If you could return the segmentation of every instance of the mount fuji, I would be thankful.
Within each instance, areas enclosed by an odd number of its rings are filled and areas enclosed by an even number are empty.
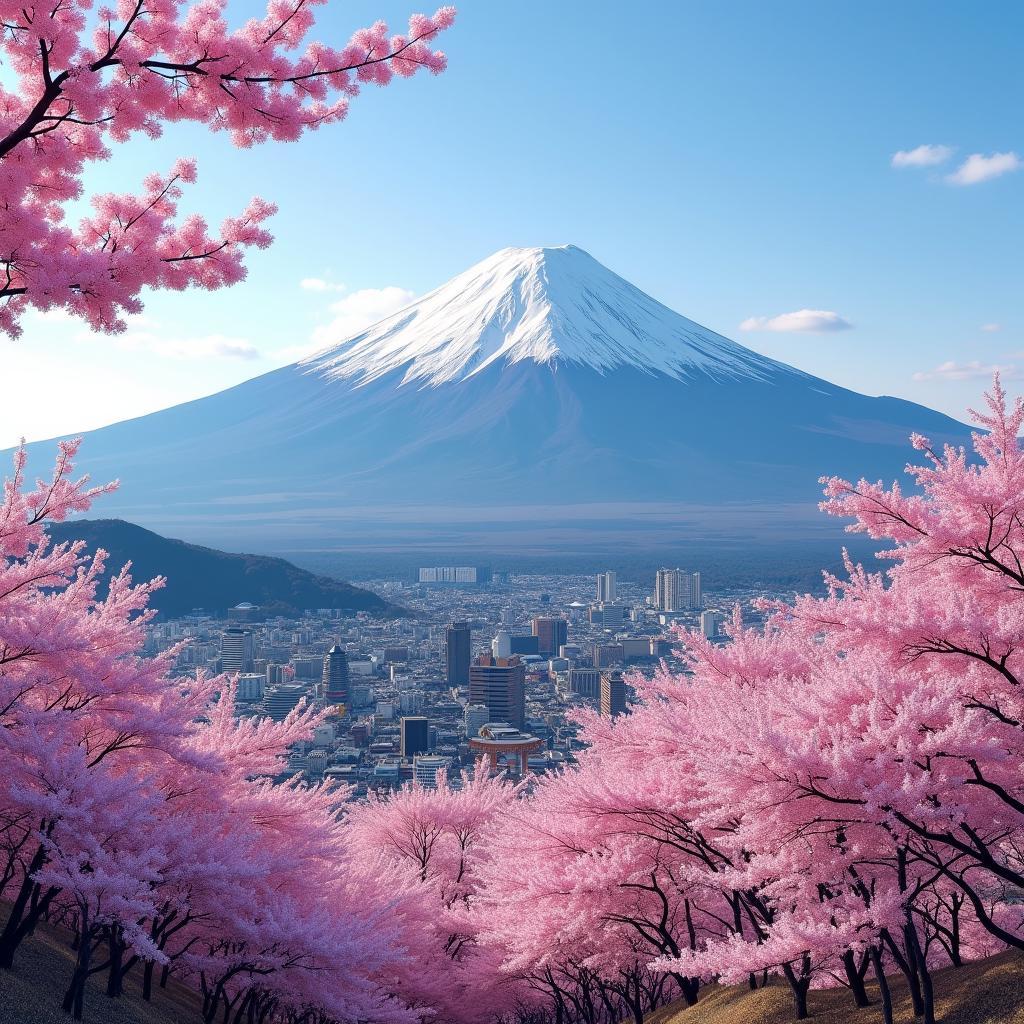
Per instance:
[[[94,431],[84,439],[82,467],[98,480],[121,478],[121,490],[103,502],[102,511],[189,540],[268,550],[344,544],[398,546],[415,541],[420,548],[529,547],[542,535],[556,547],[582,535],[631,536],[633,543],[696,524],[734,534],[774,521],[780,531],[813,517],[822,473],[893,479],[902,474],[913,429],[939,440],[965,441],[968,428],[947,417],[900,399],[860,395],[760,355],[668,309],[574,246],[503,249],[375,326],[309,358],[206,398]],[[32,462],[38,467],[53,445],[41,442]]]

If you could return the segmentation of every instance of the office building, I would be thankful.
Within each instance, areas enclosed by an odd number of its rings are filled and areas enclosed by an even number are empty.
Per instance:
[[[591,606],[588,613],[590,624],[610,628],[620,627],[626,622],[627,610],[625,606],[616,604],[603,604],[596,606]]]
[[[269,717],[277,721],[283,721],[299,704],[306,696],[306,691],[303,686],[296,684],[285,684],[268,689],[264,697],[263,704]]]
[[[599,669],[595,667],[575,667],[569,670],[569,689],[571,693],[588,698],[595,699],[599,697],[600,693],[601,674]]]
[[[707,639],[714,639],[720,635],[722,625],[725,621],[726,616],[719,610],[713,609],[702,612],[700,619],[700,625],[701,631]]]
[[[261,700],[264,695],[266,680],[266,675],[257,673],[239,673],[237,687],[237,697],[239,701],[252,702]]]
[[[654,598],[655,607],[661,611],[684,611],[700,609],[702,601],[700,572],[690,573],[680,569],[658,569],[656,576]]]
[[[532,633],[538,640],[538,654],[543,658],[549,658],[557,654],[561,646],[567,642],[567,620],[557,617],[538,616],[532,619]]]
[[[415,784],[427,789],[437,789],[437,777],[439,772],[446,772],[450,764],[450,758],[430,755],[417,755],[413,762],[413,780]]]
[[[347,705],[349,701],[349,669],[347,655],[338,644],[334,644],[330,649],[324,659],[323,666],[323,681],[325,693],[325,699],[332,704]]]
[[[220,651],[221,671],[225,673],[248,673],[252,671],[255,654],[255,637],[251,630],[233,626],[222,633]]]
[[[618,671],[610,671],[601,674],[600,695],[601,714],[606,717],[614,717],[626,713],[627,709],[626,700],[626,686],[622,672]]]
[[[409,716],[400,718],[400,741],[401,757],[406,758],[411,758],[417,755],[427,753],[429,749],[429,722],[425,716]]]
[[[532,635],[515,635],[511,636],[511,653],[519,655],[539,655],[539,641],[537,637]]]
[[[470,704],[466,706],[464,714],[464,723],[467,739],[478,735],[481,728],[490,721],[490,710],[485,704]]]
[[[491,721],[506,723],[519,729],[525,728],[525,667],[517,656],[499,659],[485,653],[473,661],[469,670],[470,703],[486,705],[490,713]]]
[[[492,641],[491,648],[493,657],[497,659],[502,659],[510,657],[512,652],[511,636],[507,630],[501,629],[497,633]]]
[[[449,624],[445,631],[445,649],[447,680],[448,687],[468,686],[471,655],[471,630],[468,622],[460,621]]]
[[[593,664],[595,668],[602,669],[610,666],[623,664],[625,657],[624,650],[622,644],[594,644]]]
[[[616,574],[613,570],[596,575],[596,600],[598,604],[609,603],[614,603],[616,600],[616,591],[617,587]]]

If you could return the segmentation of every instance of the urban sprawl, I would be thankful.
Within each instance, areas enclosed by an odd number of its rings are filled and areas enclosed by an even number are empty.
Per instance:
[[[610,571],[590,576],[509,575],[477,566],[421,567],[414,581],[374,580],[367,585],[399,611],[385,618],[330,609],[311,610],[297,618],[267,617],[258,606],[243,602],[219,617],[198,609],[188,616],[149,626],[150,654],[179,645],[175,672],[184,677],[201,670],[237,675],[237,713],[281,720],[304,702],[330,711],[311,739],[293,747],[285,775],[303,774],[312,781],[327,778],[352,785],[353,798],[414,783],[431,788],[442,770],[453,784],[483,756],[490,769],[516,775],[547,772],[572,760],[580,747],[573,712],[586,706],[606,716],[627,713],[634,698],[630,673],[651,674],[662,661],[679,670],[672,627],[678,625],[717,641],[730,608],[738,603],[747,619],[758,617],[752,605],[764,592],[722,592],[713,605],[702,592],[700,572],[659,569],[653,583],[621,581]]]

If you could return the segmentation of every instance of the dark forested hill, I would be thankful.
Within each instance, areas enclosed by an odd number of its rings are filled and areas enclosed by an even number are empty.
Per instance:
[[[117,571],[130,560],[132,578],[139,582],[165,575],[167,586],[156,594],[152,603],[163,615],[176,616],[200,607],[208,611],[223,611],[245,601],[282,614],[313,608],[334,608],[383,614],[393,610],[376,594],[331,577],[314,574],[277,557],[230,553],[169,539],[121,519],[82,520],[50,525],[49,532],[55,541],[84,540],[91,552],[99,547],[109,552],[108,570]]]

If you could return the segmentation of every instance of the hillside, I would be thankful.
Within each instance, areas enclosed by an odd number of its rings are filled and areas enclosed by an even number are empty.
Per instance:
[[[0,970],[0,1024],[67,1024],[72,1019],[60,1009],[63,994],[74,965],[74,958],[65,933],[44,926],[19,949],[14,971]],[[141,997],[141,973],[135,972],[127,975],[123,997],[111,999],[105,995],[105,973],[101,972],[90,979],[86,991],[83,1024],[202,1024],[201,1003],[196,993],[172,979],[166,989],[156,989],[151,1002],[147,1003]]]
[[[937,1024],[1024,1024],[1024,957],[1017,953],[1006,953],[956,969],[950,968],[934,973]],[[794,1020],[791,995],[787,987],[780,983],[755,992],[744,987],[710,987],[701,993],[698,1004],[690,1009],[679,1003],[662,1008],[648,1017],[647,1024],[789,1024]],[[880,1024],[882,1019],[875,986],[869,986],[870,995],[876,1006],[857,1010],[846,989],[811,992],[809,996],[810,1019],[817,1024]],[[915,1021],[905,986],[893,977],[894,1024],[911,1024]]]
[[[284,614],[312,608],[336,608],[386,614],[391,606],[373,593],[329,576],[317,575],[278,558],[259,555],[230,553],[167,538],[123,520],[104,520],[81,520],[51,525],[48,530],[55,541],[84,540],[91,551],[101,547],[110,553],[108,568],[114,572],[131,560],[133,578],[139,582],[161,575],[167,577],[167,585],[154,597],[154,604],[163,615],[176,616],[200,607],[208,611],[223,611],[244,601]]]
[[[938,1024],[1024,1024],[1024,958],[1014,953],[1006,953],[985,961],[935,973]],[[70,1019],[59,1009],[63,990],[73,966],[73,955],[62,932],[45,927],[21,946],[14,972],[0,971],[0,1024],[64,1024]],[[743,987],[708,987],[696,1007],[688,1008],[676,1003],[648,1016],[646,1024],[789,1024],[794,1019],[788,989],[780,983],[754,993]],[[114,1000],[105,997],[102,972],[92,979],[85,999],[85,1024],[201,1024],[199,1000],[194,992],[172,980],[166,990],[157,989],[150,1004],[142,1000],[138,975],[128,975],[124,997]],[[811,1020],[817,1024],[879,1024],[881,1018],[878,1006],[855,1011],[845,990],[810,993]],[[915,1024],[903,986],[891,978],[896,1009],[894,1024]],[[872,986],[872,999],[878,995]]]

